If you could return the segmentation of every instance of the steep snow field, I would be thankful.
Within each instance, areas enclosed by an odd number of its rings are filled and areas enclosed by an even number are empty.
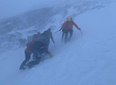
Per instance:
[[[115,2],[103,8],[99,9],[95,9],[82,14],[77,16],[73,19],[78,25],[81,29],[83,34],[81,34],[79,30],[77,30],[74,26],[74,32],[73,37],[71,41],[65,44],[66,43],[61,42],[61,36],[62,32],[59,32],[55,33],[55,31],[59,30],[59,24],[63,24],[58,20],[61,15],[58,15],[54,18],[58,18],[56,22],[57,22],[56,27],[53,31],[54,38],[56,43],[56,48],[51,41],[49,49],[54,56],[54,57],[49,59],[49,58],[43,61],[38,65],[31,69],[27,69],[23,71],[20,71],[19,68],[20,65],[24,59],[24,50],[25,48],[16,49],[0,55],[0,69],[1,67],[0,74],[0,85],[116,85],[116,75],[115,77],[116,71],[116,12],[115,7],[116,9],[116,4]],[[69,16],[71,14],[70,13],[74,13],[69,11]],[[71,10],[73,11],[73,7]]]

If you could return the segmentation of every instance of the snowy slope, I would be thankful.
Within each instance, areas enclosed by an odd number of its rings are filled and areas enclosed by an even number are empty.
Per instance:
[[[7,19],[0,20],[0,54],[7,51],[11,49],[16,49],[17,47],[18,49],[17,44],[19,44],[19,38],[26,38],[26,40],[28,35],[33,35],[37,31],[41,29],[45,30],[46,29],[51,26],[53,26],[54,30],[53,31],[60,28],[62,23],[63,23],[67,16],[72,16],[73,19],[77,16],[81,14],[91,10],[103,8],[105,6],[111,3],[113,1],[109,0],[72,0],[74,1],[70,0],[67,3],[67,0],[60,0],[56,2],[55,0],[49,0],[49,3],[45,3],[45,4],[49,4],[44,7],[44,5],[43,4],[43,8],[37,7],[37,8],[33,10],[29,9],[31,10],[22,14],[16,15],[18,16],[11,17]],[[12,3],[15,7],[16,8],[17,8],[16,3],[13,3],[10,1],[9,5],[10,4]],[[23,2],[24,5],[25,3],[25,2],[21,0],[18,2]],[[26,36],[24,37],[23,34],[26,33]],[[54,3],[50,3],[52,1],[54,1]],[[25,7],[28,6],[26,3]],[[1,6],[0,9],[2,9],[4,10]],[[41,4],[41,2],[37,3],[40,4]],[[23,7],[19,8],[22,9]],[[11,13],[15,14],[14,12]],[[37,0],[36,0],[37,2],[39,1]],[[11,15],[8,13],[7,13],[7,14]],[[30,3],[29,1],[28,4]],[[2,4],[5,5],[7,4]],[[1,5],[1,1],[0,3]],[[40,6],[39,4],[38,6]],[[2,15],[1,17],[3,17]],[[42,1],[43,3],[43,0]]]
[[[82,30],[83,34],[82,36],[79,30],[77,30],[74,26],[74,32],[72,40],[66,44],[61,42],[61,32],[60,32],[53,34],[56,42],[56,49],[54,46],[52,42],[51,41],[50,48],[50,52],[53,53],[54,57],[50,59],[47,59],[40,63],[40,64],[29,70],[21,71],[18,69],[20,65],[24,59],[24,49],[26,48],[17,49],[0,55],[0,68],[1,66],[0,75],[0,85],[116,85],[116,75],[115,77],[116,71],[116,56],[116,49],[115,45],[116,41],[116,13],[115,9],[116,7],[116,3],[113,3],[108,6],[104,8],[100,9],[96,9],[87,12],[75,17],[74,20]],[[60,16],[59,14],[57,17]],[[55,29],[58,30],[59,28]],[[59,24],[61,24],[60,21]]]

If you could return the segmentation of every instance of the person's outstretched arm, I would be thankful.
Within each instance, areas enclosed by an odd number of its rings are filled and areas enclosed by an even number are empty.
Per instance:
[[[73,21],[73,24],[79,31],[80,29],[77,24]]]
[[[65,28],[66,24],[66,22],[64,22],[64,23],[59,31],[60,31]]]

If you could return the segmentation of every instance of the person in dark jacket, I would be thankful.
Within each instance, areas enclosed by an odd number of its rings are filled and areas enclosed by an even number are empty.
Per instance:
[[[33,41],[28,43],[27,44],[27,48],[25,50],[25,59],[20,66],[19,70],[20,69],[25,69],[24,65],[25,67],[27,63],[30,59],[32,53],[35,55],[36,59],[36,60],[30,63],[28,63],[29,68],[31,66],[31,67],[38,64],[40,62],[38,56],[38,52],[40,55],[43,51],[44,52],[48,53],[50,57],[54,56],[44,47],[45,45],[45,44],[39,41]],[[31,64],[32,65],[30,65],[30,64]]]
[[[59,31],[63,30],[61,31],[63,32],[62,35],[62,41],[64,37],[65,34],[65,42],[66,42],[71,39],[73,32],[73,24],[78,30],[82,30],[78,27],[77,23],[76,25],[75,23],[72,19],[71,17],[68,17],[66,21],[64,23]],[[68,38],[68,33],[70,33],[70,35],[68,39],[67,36]]]
[[[49,29],[45,31],[41,34],[42,38],[42,42],[46,44],[46,48],[48,49],[50,42],[50,38],[55,45],[55,42],[52,35],[51,28],[49,28]]]

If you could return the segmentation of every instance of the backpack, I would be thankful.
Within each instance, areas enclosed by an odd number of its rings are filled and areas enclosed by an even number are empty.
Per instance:
[[[34,42],[28,42],[26,45],[29,50],[31,50],[32,46],[33,48]]]

